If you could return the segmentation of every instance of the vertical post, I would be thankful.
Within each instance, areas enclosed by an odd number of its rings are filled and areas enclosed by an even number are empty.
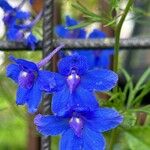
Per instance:
[[[43,57],[47,56],[51,49],[52,51],[53,47],[53,8],[54,0],[44,0],[43,17],[44,21],[43,19]],[[43,100],[44,98],[43,102],[44,100],[43,107],[43,114],[49,114],[50,112],[50,96],[44,95]],[[41,150],[49,150],[50,148],[50,138],[48,137],[42,136],[41,139]],[[49,64],[43,69],[50,69],[50,65]]]

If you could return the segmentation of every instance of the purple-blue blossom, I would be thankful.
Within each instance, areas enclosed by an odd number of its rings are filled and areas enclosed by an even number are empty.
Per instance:
[[[21,59],[16,59],[15,57],[11,56],[10,58],[12,62],[12,64],[8,65],[6,71],[6,75],[17,83],[18,87],[16,97],[16,104],[19,105],[27,105],[28,109],[28,112],[32,113],[36,112],[41,101],[42,93],[43,91],[47,92],[52,92],[52,91],[55,87],[55,80],[53,76],[54,73],[52,73],[48,71],[40,70],[40,68],[47,64],[55,53],[59,51],[63,46],[64,45],[62,45],[58,47],[44,59],[37,63],[32,62],[27,60]],[[50,91],[50,89],[49,87],[51,87],[51,89]],[[48,90],[47,89],[48,86]]]
[[[98,68],[109,69],[110,67],[111,62],[110,60],[112,59],[110,59],[113,54],[113,49],[107,49],[103,50],[83,50],[78,52],[79,54],[87,57],[90,69],[91,68]],[[107,37],[105,33],[97,29],[94,29],[89,35],[87,38],[90,39],[102,39]]]
[[[3,19],[4,22],[7,28],[8,28],[14,25],[14,23],[15,25],[17,21],[23,21],[30,18],[31,14],[28,12],[27,12],[20,10],[22,6],[23,6],[26,1],[25,0],[21,0],[23,1],[16,7],[15,8],[10,5],[6,0],[1,0],[0,2],[0,6],[3,10],[5,13]]]
[[[98,107],[98,103],[95,96],[95,91],[100,91],[102,92],[111,90],[116,84],[118,79],[118,78],[117,74],[110,70],[102,69],[98,69],[90,70],[88,69],[88,65],[86,57],[78,55],[79,54],[73,54],[72,56],[68,56],[61,59],[58,63],[58,69],[59,73],[55,73],[55,78],[57,82],[57,87],[54,92],[52,98],[52,112],[58,115],[61,115],[66,111],[70,109],[70,107],[87,107],[90,109],[94,109]],[[51,86],[50,89],[51,91]]]
[[[11,41],[24,42],[25,45],[29,47],[33,50],[34,50],[36,45],[38,42],[38,40],[34,34],[33,36],[32,29],[37,22],[39,21],[42,16],[42,11],[39,13],[33,21],[30,21],[31,17],[31,13],[29,12],[25,12],[21,10],[22,7],[26,1],[27,0],[22,0],[22,1],[17,7],[13,8],[7,1],[3,0],[1,1],[0,2],[0,7],[4,10],[5,14],[3,20],[5,24],[6,28],[6,36],[7,40]],[[25,24],[25,23],[27,20],[31,22],[29,24]]]
[[[73,26],[78,24],[78,22],[74,19],[69,16],[66,16],[66,23],[65,21],[66,26],[62,25],[59,25],[55,27],[55,32],[58,37],[63,38],[68,38],[73,39],[80,38],[85,39],[86,37],[86,31],[83,29],[68,30],[67,27]]]
[[[55,32],[57,36],[61,38],[78,39],[101,39],[106,38],[106,34],[103,32],[97,29],[95,29],[87,36],[85,29],[81,28],[76,29],[72,30],[67,29],[68,27],[78,25],[78,22],[74,19],[68,16],[66,16],[66,20],[65,25],[59,25],[55,28]],[[86,56],[88,61],[89,67],[89,68],[93,69],[94,68],[101,68],[106,69],[110,68],[110,56],[114,55],[113,54],[113,49],[107,49],[103,50],[85,50],[75,51],[81,55]]]
[[[116,110],[109,108],[101,108],[103,107],[98,108],[93,111],[88,110],[84,107],[83,109],[79,108],[79,111],[77,107],[74,111],[73,109],[66,113],[64,116],[46,115],[45,116],[40,114],[35,117],[34,122],[37,128],[38,132],[42,134],[43,135],[48,136],[50,135],[55,136],[60,134],[61,136],[59,147],[60,150],[82,150],[80,149],[89,150],[105,150],[106,144],[106,142],[102,132],[108,131],[114,128],[115,128],[122,122],[123,118]]]

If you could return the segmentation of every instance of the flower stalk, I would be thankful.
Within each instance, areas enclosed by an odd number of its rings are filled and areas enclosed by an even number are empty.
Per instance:
[[[124,11],[124,12],[121,17],[117,25],[116,24],[115,33],[115,39],[114,54],[114,59],[113,68],[114,72],[118,73],[118,61],[119,55],[120,41],[120,35],[123,23],[130,9],[130,8],[132,5],[134,1],[135,0],[128,0],[128,2]]]
[[[113,67],[113,71],[117,73],[118,73],[119,70],[118,65],[119,55],[120,41],[120,37],[122,26],[129,11],[134,1],[135,0],[128,0],[128,2],[124,11],[119,21],[116,25],[115,30],[115,39],[114,52]],[[116,131],[115,129],[111,131],[111,135],[110,139],[109,150],[113,150],[113,146],[115,141]],[[117,88],[118,90],[117,85],[114,89],[114,92],[117,92],[118,91]]]

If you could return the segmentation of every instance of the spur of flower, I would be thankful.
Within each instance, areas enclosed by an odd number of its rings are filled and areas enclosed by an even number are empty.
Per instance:
[[[90,110],[85,108],[80,108],[72,109],[63,116],[48,115],[44,115],[46,116],[40,114],[35,117],[34,122],[37,128],[38,132],[42,134],[43,135],[48,136],[50,135],[55,136],[61,134],[61,138],[59,146],[60,150],[104,150],[105,148],[106,143],[102,133],[103,132],[110,130],[117,127],[121,122],[122,122],[123,118],[115,109],[101,107],[94,110],[95,111],[90,111]]]
[[[98,103],[96,100],[94,93],[96,91],[101,91],[101,92],[110,90],[116,85],[118,78],[117,74],[110,70],[102,69],[98,69],[90,70],[89,71],[86,57],[78,55],[79,54],[73,54],[75,55],[68,56],[61,59],[58,63],[58,69],[59,73],[55,73],[56,79],[59,81],[61,81],[61,85],[60,86],[58,81],[57,83],[58,83],[57,88],[56,88],[52,98],[52,112],[58,115],[63,114],[65,111],[70,109],[70,107],[80,107],[84,106],[89,108],[90,109],[94,109],[98,107]]]
[[[107,37],[105,33],[97,29],[94,29],[91,33],[87,35],[87,33],[85,29],[83,28],[81,28],[70,30],[67,28],[73,26],[78,25],[78,21],[74,19],[69,16],[66,16],[66,20],[65,25],[59,25],[55,28],[55,32],[57,36],[61,38],[78,39],[102,39]],[[110,68],[110,56],[114,55],[113,54],[113,49],[97,50],[86,50],[87,49],[83,50],[77,51],[75,52],[78,53],[81,55],[86,56],[88,61],[89,67],[89,68],[93,69],[94,68],[101,68],[106,69]]]
[[[18,105],[22,105],[26,104],[30,113],[32,113],[36,112],[39,105],[41,101],[42,92],[44,91],[47,92],[47,86],[50,93],[55,87],[55,80],[53,76],[54,73],[48,72],[49,71],[40,70],[40,68],[47,64],[55,53],[59,51],[64,45],[61,45],[58,47],[45,58],[44,59],[37,63],[32,62],[27,60],[21,59],[16,59],[15,57],[11,56],[10,59],[12,62],[12,64],[8,65],[6,71],[6,75],[17,83],[18,87],[16,97],[16,104]],[[51,91],[50,89],[51,86]]]

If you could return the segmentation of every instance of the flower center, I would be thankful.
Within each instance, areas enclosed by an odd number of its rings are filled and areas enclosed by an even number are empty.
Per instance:
[[[19,85],[20,86],[27,89],[30,89],[33,85],[35,78],[35,74],[33,72],[21,71],[19,75],[18,81]]]
[[[75,90],[78,85],[80,81],[80,76],[78,75],[77,74],[75,70],[72,70],[71,73],[67,78],[67,82],[71,93]]]
[[[82,133],[83,125],[84,127],[83,119],[79,117],[75,117],[73,116],[70,120],[69,122],[70,126],[74,131],[77,136],[80,137],[81,137]]]

